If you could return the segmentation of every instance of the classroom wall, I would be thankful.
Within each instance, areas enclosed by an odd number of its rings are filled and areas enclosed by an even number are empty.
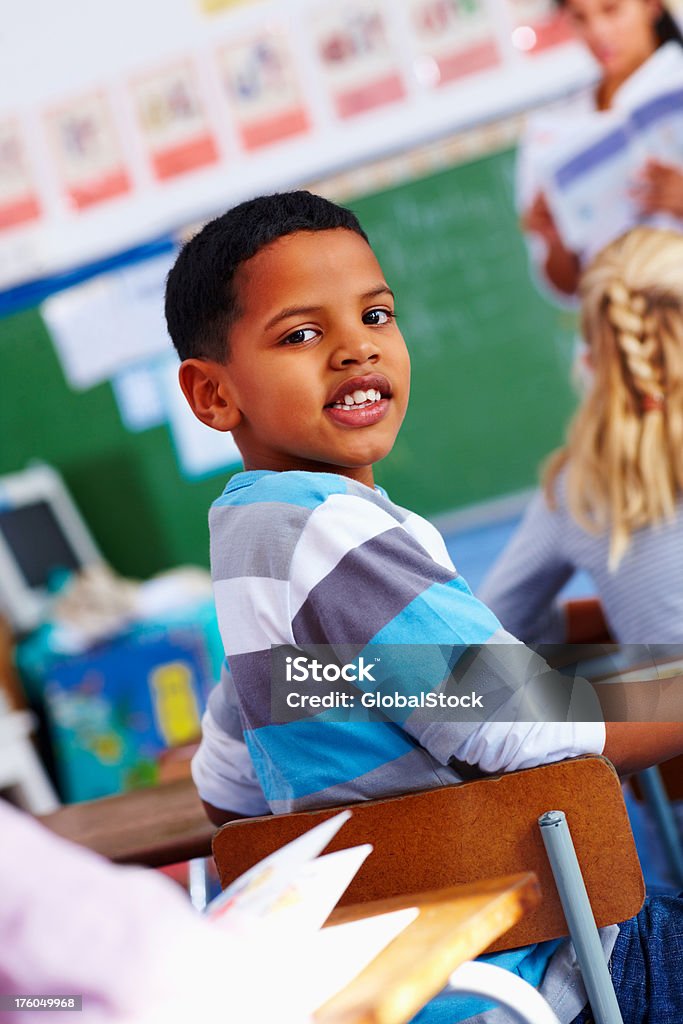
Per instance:
[[[397,299],[398,318],[413,359],[413,394],[405,425],[391,456],[378,468],[377,478],[398,502],[428,516],[534,485],[539,462],[559,440],[574,400],[567,382],[574,321],[540,297],[530,278],[513,200],[514,150],[507,148],[357,197],[350,202],[366,228]],[[142,577],[179,563],[208,563],[207,508],[225,485],[225,473],[192,482],[181,477],[166,426],[134,434],[125,430],[109,383],[75,393],[67,385],[38,310],[31,309],[0,321],[0,473],[19,470],[35,457],[59,467],[106,557],[120,573]]]
[[[0,290],[138,245],[249,196],[329,174],[525,108],[577,87],[594,73],[591,61],[558,19],[554,0],[249,0],[119,0],[115,2],[23,0],[6,13],[0,41]]]

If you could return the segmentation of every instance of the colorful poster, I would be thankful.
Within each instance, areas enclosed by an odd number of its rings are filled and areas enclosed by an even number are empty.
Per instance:
[[[347,3],[325,3],[324,7],[313,15],[311,21],[321,62],[340,118],[348,118],[377,107],[403,99],[405,88],[398,66],[398,62],[389,42],[382,4],[372,1],[351,0]]]
[[[224,47],[217,53],[221,80],[237,120],[243,144],[248,151],[308,131],[310,126],[297,75],[289,48],[282,34],[269,30],[248,41]]]
[[[494,34],[490,15],[483,0],[411,0],[411,20],[416,41],[423,60],[422,65],[418,65],[418,73],[424,84],[439,85],[491,68],[499,64],[501,60]]]
[[[569,23],[554,0],[506,0],[509,6],[515,27],[512,34],[512,43],[517,49],[533,54],[571,40],[573,36]]]
[[[11,228],[40,217],[41,211],[34,183],[31,177],[23,140],[19,126],[14,120],[0,121],[0,230]]]
[[[219,158],[218,147],[213,136],[195,72],[190,62],[183,62],[137,79],[131,85],[137,109],[139,121],[156,177],[163,180],[215,163]]]
[[[63,185],[71,203],[79,210],[128,192],[131,187],[109,105],[104,93],[94,92],[72,101],[47,113],[45,119],[49,140]]]

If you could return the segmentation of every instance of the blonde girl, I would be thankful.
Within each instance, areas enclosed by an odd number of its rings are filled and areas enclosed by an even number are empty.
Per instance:
[[[584,335],[589,346],[594,381],[570,427],[567,444],[552,456],[545,470],[543,491],[532,500],[520,527],[483,586],[481,596],[510,632],[527,641],[565,642],[569,637],[565,606],[553,599],[576,570],[589,572],[597,588],[610,634],[621,643],[678,643],[683,637],[683,234],[640,226],[606,247],[582,276],[580,287]]]

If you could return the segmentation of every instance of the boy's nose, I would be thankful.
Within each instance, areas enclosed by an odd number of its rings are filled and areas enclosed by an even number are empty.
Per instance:
[[[335,348],[331,357],[331,365],[335,368],[343,368],[350,365],[369,363],[374,364],[379,360],[380,354],[379,348],[372,338],[357,337],[346,340]]]

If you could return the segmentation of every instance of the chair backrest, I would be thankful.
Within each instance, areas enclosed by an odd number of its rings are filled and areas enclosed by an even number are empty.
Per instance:
[[[368,801],[352,805],[353,815],[328,848],[329,852],[369,841],[375,848],[340,901],[341,906],[438,889],[528,871],[537,873],[543,895],[542,903],[491,948],[502,949],[566,935],[567,928],[537,823],[538,816],[551,809],[565,811],[598,927],[628,919],[638,912],[644,900],[644,883],[617,775],[609,761],[599,757],[584,757],[532,769],[388,799]],[[239,820],[224,825],[214,836],[213,851],[222,887],[266,856],[341,808]]]

